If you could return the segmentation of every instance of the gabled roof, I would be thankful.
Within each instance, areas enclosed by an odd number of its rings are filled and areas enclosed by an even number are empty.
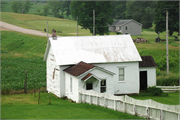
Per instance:
[[[77,77],[78,76],[91,69],[95,67],[94,65],[88,64],[82,61],[78,63],[78,64],[71,66],[64,70],[62,70],[72,75]]]
[[[113,24],[110,26],[122,26],[132,21],[142,26],[142,24],[132,19],[127,19],[125,20],[114,20]]]
[[[49,40],[44,58],[45,61],[47,58],[48,52],[50,48],[52,48],[54,56],[56,60],[56,64],[59,65],[71,65],[79,63],[81,61],[83,61],[87,63],[97,63],[118,62],[124,62],[141,61],[141,58],[132,39],[130,35],[107,35],[103,36],[91,36],[61,37],[57,37],[57,40],[53,40],[50,36]]]
[[[91,73],[90,73],[83,78],[81,80],[85,82],[86,81],[90,78],[93,77],[100,81],[102,80],[93,74]]]
[[[110,74],[116,74],[112,72],[100,67],[92,65],[93,64],[90,64],[86,63],[82,61],[77,64],[69,67],[63,70],[64,71],[72,75],[77,77],[88,71],[93,69],[94,68],[101,70]]]
[[[142,61],[139,62],[139,67],[157,67],[157,66],[152,56],[141,56],[142,60]]]

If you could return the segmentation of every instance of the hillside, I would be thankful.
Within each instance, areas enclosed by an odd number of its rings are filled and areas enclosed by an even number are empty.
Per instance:
[[[15,91],[23,89],[23,85],[25,70],[27,70],[29,75],[28,77],[30,86],[29,85],[29,90],[33,88],[33,84],[36,87],[45,87],[46,67],[45,61],[43,61],[43,58],[47,42],[47,38],[33,35],[24,34],[12,31],[2,31],[1,34],[1,75],[2,75],[1,79],[2,87],[0,87],[6,91]],[[157,78],[157,85],[178,85],[179,73],[179,42],[175,40],[173,36],[169,36],[169,55],[170,75],[166,74],[166,43],[164,42],[155,43],[155,39],[157,36],[152,27],[150,30],[143,29],[141,36],[132,36],[133,39],[139,37],[147,39],[150,42],[142,43],[135,43],[136,46],[141,56],[146,56],[151,55],[155,60],[158,66],[156,70]],[[48,19],[50,29],[54,29],[53,28],[57,30],[64,26],[62,29],[63,33],[58,33],[59,35],[66,36],[72,35],[76,36],[76,34],[70,32],[72,31],[76,32],[76,22],[71,20],[61,19],[56,18],[39,16],[35,15],[22,14],[8,13],[1,12],[2,17],[2,21],[20,26],[26,28],[33,28],[37,30],[42,30],[45,25]],[[92,35],[88,31],[81,29],[80,35]],[[165,32],[160,34],[161,40],[166,38]],[[67,29],[67,22],[69,26],[70,24],[71,29]],[[18,84],[13,84],[12,80]],[[115,34],[114,32],[110,34]]]
[[[63,36],[76,36],[77,30],[77,25],[76,21],[65,19],[56,18],[52,17],[38,16],[40,15],[25,14],[13,13],[5,12],[1,12],[1,21],[9,23],[15,25],[25,28],[37,30],[42,31],[47,28],[47,22],[48,20],[49,33],[51,33],[51,30],[55,29],[56,30],[58,35]],[[78,26],[78,31],[81,36],[93,35],[88,31],[90,30],[81,29],[81,26]]]

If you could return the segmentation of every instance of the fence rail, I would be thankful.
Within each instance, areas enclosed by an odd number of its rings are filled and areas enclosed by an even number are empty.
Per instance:
[[[180,91],[180,86],[157,86],[155,87],[160,88],[165,92],[173,92]]]
[[[124,96],[116,96],[106,93],[98,93],[92,90],[83,90],[83,89],[79,91],[79,102],[84,103],[92,104],[101,106],[107,108],[126,113],[139,116],[146,118],[158,120],[170,120],[168,119],[175,120],[180,120],[180,105],[167,105],[156,102],[150,99],[148,100],[137,100],[130,97],[126,95]]]

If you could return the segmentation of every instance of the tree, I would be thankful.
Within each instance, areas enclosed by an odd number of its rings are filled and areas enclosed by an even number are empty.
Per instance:
[[[93,8],[95,11],[95,34],[103,35],[105,34],[109,34],[109,30],[108,24],[112,24],[113,22],[113,18],[111,17],[112,11],[112,5],[110,1],[72,1],[70,7],[70,9],[72,17],[76,19],[78,15],[78,24],[82,26],[84,30],[85,29],[89,29],[92,34],[93,32]]]
[[[52,10],[51,13],[52,15],[53,13],[54,17],[63,18],[64,12],[66,12],[66,14],[67,18],[70,14],[69,6],[70,6],[71,1],[48,1],[48,5],[51,9]],[[44,8],[44,10],[48,10],[46,9]]]
[[[54,17],[59,17],[57,18],[61,17],[63,17],[59,15],[60,9],[62,5],[62,1],[48,1],[48,4],[52,11],[51,12],[52,15],[54,15]]]
[[[128,1],[112,1],[112,7],[113,5],[112,9],[113,7],[112,14],[112,18],[117,19],[125,19],[126,17],[126,12],[125,14],[126,8],[126,2]]]
[[[49,13],[49,8],[48,4],[44,6],[43,9],[42,15],[45,16],[47,16]]]
[[[25,0],[27,1],[13,1],[11,5],[12,11],[16,13],[27,13],[33,4],[32,2]]]
[[[152,25],[152,24],[154,20],[154,13],[156,6],[156,1],[127,1],[126,8],[126,17],[129,19],[133,19],[143,24],[143,28],[148,29],[153,26]]]
[[[155,31],[156,33],[166,31],[166,7],[168,11],[168,23],[169,35],[172,35],[174,31],[180,32],[179,31],[179,1],[158,1],[157,6],[155,10]]]

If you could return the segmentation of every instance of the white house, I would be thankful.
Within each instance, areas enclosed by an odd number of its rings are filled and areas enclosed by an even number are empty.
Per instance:
[[[140,89],[140,81],[141,81],[141,84],[146,84],[146,87],[156,85],[156,64],[149,65],[150,62],[145,60],[150,57],[147,55],[143,62],[136,48],[130,35],[111,35],[107,36],[91,36],[69,37],[59,37],[55,39],[49,37],[49,39],[44,57],[44,60],[46,60],[47,72],[47,91],[53,93],[59,97],[66,96],[71,99],[77,102],[79,101],[79,90],[82,89],[90,90],[91,89],[98,92],[107,92],[111,94],[126,94],[139,93]],[[142,74],[142,81],[140,78],[140,71],[147,71]],[[150,61],[155,63],[152,57]]]
[[[124,20],[114,20],[113,24],[109,26],[109,31],[114,32],[119,32],[123,34],[137,35],[141,35],[142,24],[132,19],[128,19]]]

